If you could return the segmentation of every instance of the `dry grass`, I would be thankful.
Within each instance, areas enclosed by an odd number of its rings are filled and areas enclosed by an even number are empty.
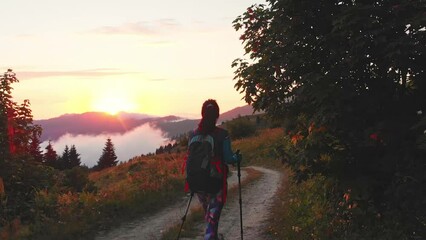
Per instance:
[[[268,222],[268,226],[267,233],[274,239],[286,239],[285,233],[282,230],[286,223],[283,217],[286,215],[288,210],[286,206],[286,201],[288,198],[290,184],[289,180],[291,172],[288,168],[283,168],[283,177],[281,182],[281,186],[279,187],[271,209],[271,213]]]
[[[257,135],[247,138],[237,140],[233,141],[233,150],[239,149],[243,155],[243,159],[242,164],[245,166],[255,165],[274,169],[282,167],[282,163],[278,159],[277,150],[283,136],[283,130],[280,128],[276,128],[272,129],[264,129],[259,131]]]
[[[134,218],[152,212],[165,206],[172,200],[184,195],[184,176],[181,171],[184,158],[183,154],[163,154],[149,157],[137,157],[126,163],[97,172],[90,173],[89,178],[93,182],[97,190],[93,192],[55,192],[44,190],[38,192],[36,198],[39,215],[38,225],[33,228],[36,232],[34,239],[91,239],[98,228],[107,229],[126,222]]]

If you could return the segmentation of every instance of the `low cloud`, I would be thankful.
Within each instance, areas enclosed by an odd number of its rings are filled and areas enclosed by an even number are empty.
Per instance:
[[[36,78],[53,77],[63,76],[78,77],[99,77],[115,75],[138,74],[140,74],[140,72],[131,72],[121,71],[117,69],[104,68],[106,69],[90,69],[86,70],[66,71],[27,71],[19,72],[18,77],[18,79],[23,79],[23,80]]]
[[[115,134],[87,135],[75,135],[67,134],[62,136],[56,141],[52,142],[52,146],[58,154],[60,156],[65,148],[65,144],[71,147],[71,145],[75,145],[78,153],[80,154],[81,160],[81,164],[92,168],[97,162],[101,155],[107,138],[110,137],[114,145],[116,154],[120,162],[124,162],[136,156],[153,152],[159,147],[168,143],[168,139],[166,138],[161,130],[154,128],[150,124],[145,124],[123,134]],[[48,144],[47,140],[41,144],[43,151]]]
[[[90,31],[91,33],[102,34],[121,35],[125,34],[130,35],[128,34],[135,35],[159,35],[163,33],[168,31],[177,29],[180,25],[176,20],[172,19],[161,19],[156,21],[144,21],[127,23],[117,26],[104,26],[94,29]]]

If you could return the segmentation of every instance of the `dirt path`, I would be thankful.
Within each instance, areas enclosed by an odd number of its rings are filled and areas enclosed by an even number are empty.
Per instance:
[[[258,167],[251,167],[263,173],[259,180],[248,184],[242,191],[243,206],[244,236],[245,239],[263,239],[262,230],[266,228],[265,222],[269,208],[272,203],[272,198],[279,186],[281,178],[280,172]],[[185,197],[172,206],[168,207],[153,215],[139,219],[108,232],[100,232],[95,240],[122,240],[133,239],[154,240],[159,239],[164,231],[180,222],[186,208],[188,198]],[[226,240],[240,239],[240,222],[239,213],[238,194],[235,198],[229,198],[223,210],[219,228],[219,232],[224,235]],[[229,186],[237,184],[237,174],[233,174],[228,180]],[[198,226],[200,233],[198,239],[202,239],[204,223]],[[190,206],[195,207],[198,203],[195,197]],[[242,180],[247,176],[246,172],[242,169]]]

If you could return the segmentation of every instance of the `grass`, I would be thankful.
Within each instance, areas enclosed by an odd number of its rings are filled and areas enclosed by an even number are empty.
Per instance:
[[[33,234],[30,239],[92,239],[98,230],[113,228],[130,220],[145,214],[149,214],[169,204],[169,202],[184,195],[183,189],[184,179],[181,169],[184,157],[182,154],[166,154],[150,157],[138,157],[126,163],[97,172],[91,173],[89,177],[97,190],[90,192],[72,192],[58,193],[46,191],[39,191],[36,198],[38,215],[37,222],[31,226]]]
[[[283,164],[278,159],[278,153],[280,146],[280,142],[282,138],[283,134],[283,130],[280,128],[274,128],[272,129],[263,129],[258,131],[256,135],[247,138],[234,140],[232,143],[234,150],[239,149],[241,152],[243,157],[242,164],[244,166],[248,166],[253,165],[265,167],[273,169],[282,168]]]

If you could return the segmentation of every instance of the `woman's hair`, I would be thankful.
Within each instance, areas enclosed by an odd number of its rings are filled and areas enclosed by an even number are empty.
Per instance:
[[[201,111],[202,118],[198,126],[198,130],[203,134],[207,134],[212,132],[215,128],[216,126],[216,122],[219,116],[219,107],[216,101],[212,99],[207,99],[203,104]]]

